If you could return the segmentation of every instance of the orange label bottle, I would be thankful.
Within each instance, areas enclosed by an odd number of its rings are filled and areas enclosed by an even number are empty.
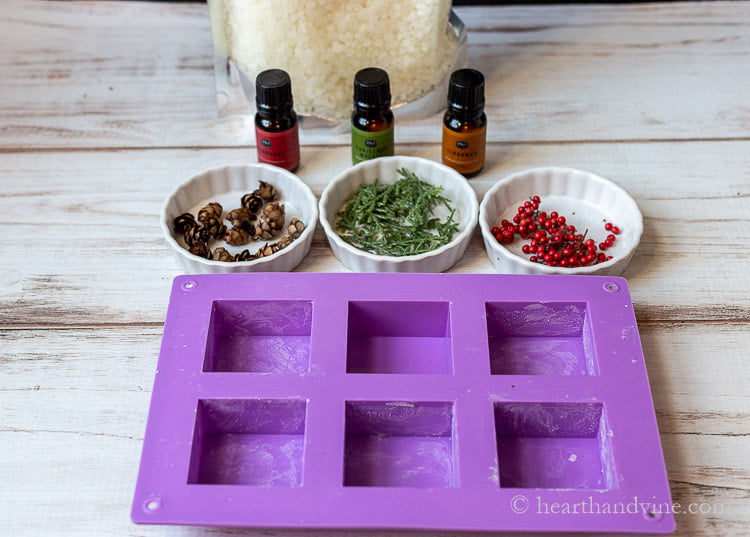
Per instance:
[[[467,177],[472,177],[481,172],[485,163],[486,133],[486,116],[484,112],[484,78],[481,72],[473,69],[461,69],[451,74],[448,95],[448,108],[443,119],[442,154],[442,162]]]

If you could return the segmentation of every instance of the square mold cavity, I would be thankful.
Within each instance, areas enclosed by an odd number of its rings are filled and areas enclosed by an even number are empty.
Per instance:
[[[221,399],[199,400],[198,405],[188,483],[197,484],[247,485],[267,487],[299,487],[302,483],[306,401],[301,400]]]
[[[346,405],[344,486],[447,488],[456,486],[453,429],[453,402],[380,402],[348,401]]]
[[[406,374],[452,374],[449,302],[407,302],[349,301],[348,307],[347,373]]]
[[[309,372],[312,301],[214,301],[209,325],[204,372],[237,372],[302,374]]]
[[[485,305],[491,371],[492,375],[597,375],[597,370],[594,355],[590,324],[585,303],[539,303],[492,302]]]
[[[600,490],[613,488],[614,474],[611,450],[602,403],[521,403],[499,402],[494,404],[494,409],[500,480],[500,486],[506,488],[594,489]]]

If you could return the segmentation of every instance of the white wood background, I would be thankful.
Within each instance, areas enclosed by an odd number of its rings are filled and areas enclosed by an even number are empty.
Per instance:
[[[176,183],[207,167],[255,159],[254,140],[247,119],[217,120],[213,90],[211,39],[206,5],[126,2],[57,2],[11,0],[0,11],[0,465],[0,534],[69,536],[337,535],[406,536],[415,532],[264,531],[134,526],[129,513],[170,283],[178,271],[160,234],[157,217],[163,199]],[[674,501],[710,505],[709,514],[677,514],[677,536],[740,536],[750,534],[750,303],[748,226],[750,213],[750,2],[712,2],[610,6],[475,7],[457,9],[469,29],[470,63],[487,74],[489,139],[487,170],[472,183],[480,197],[497,179],[522,168],[552,164],[588,169],[617,181],[638,201],[645,218],[645,238],[627,271],[642,337]],[[329,179],[349,164],[348,140],[343,135],[303,133],[302,176],[318,196]],[[397,125],[397,152],[439,159],[440,118]],[[297,271],[343,271],[318,230],[311,252]],[[478,235],[454,272],[493,273]]]

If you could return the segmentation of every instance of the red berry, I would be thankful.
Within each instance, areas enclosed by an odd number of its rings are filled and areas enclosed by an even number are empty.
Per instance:
[[[613,224],[609,222],[607,222],[604,227],[605,229],[605,230],[609,231],[612,230]]]
[[[620,234],[621,231],[619,227],[615,226],[612,226],[611,231],[616,235]]]

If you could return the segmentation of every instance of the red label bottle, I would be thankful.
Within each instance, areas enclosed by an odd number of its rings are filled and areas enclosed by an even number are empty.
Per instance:
[[[293,172],[297,169],[300,163],[300,152],[297,116],[293,109],[293,103],[290,77],[285,71],[278,69],[272,69],[261,72],[256,79],[256,105],[255,128],[257,152],[259,162],[281,167]]]

